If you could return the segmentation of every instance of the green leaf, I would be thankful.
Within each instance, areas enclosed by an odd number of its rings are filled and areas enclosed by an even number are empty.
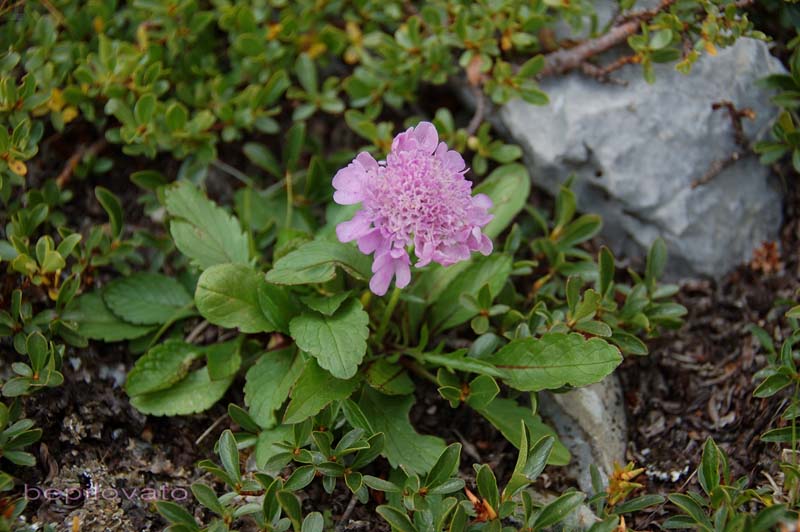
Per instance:
[[[302,511],[300,502],[296,495],[290,491],[281,490],[276,493],[277,500],[286,515],[291,521],[295,531],[299,531],[301,528]]]
[[[710,532],[714,528],[702,507],[691,497],[688,495],[676,493],[668,495],[669,500],[683,511],[698,525],[703,529]]]
[[[558,248],[565,251],[576,245],[592,238],[602,229],[602,220],[598,215],[586,214],[569,224],[557,240]]]
[[[785,443],[796,442],[800,437],[800,428],[789,426],[785,427],[772,429],[762,434],[761,439],[762,441],[776,443]]]
[[[326,316],[316,313],[307,313],[290,320],[290,332],[299,347],[316,358],[320,366],[328,370],[334,376],[341,379],[346,379],[354,376],[366,352],[366,342],[369,332],[368,326],[369,316],[363,309],[359,300],[351,299],[331,316]]]
[[[111,311],[126,321],[137,324],[148,325],[157,325],[166,323],[177,318],[189,316],[194,313],[190,310],[192,298],[180,282],[175,279],[157,273],[139,272],[127,277],[118,278],[107,285],[103,294],[103,298],[106,304]]]
[[[293,348],[286,348],[281,350],[264,353],[258,360],[246,373],[246,382],[244,388],[245,402],[253,419],[263,428],[268,428],[274,426],[276,421],[275,412],[281,407],[288,397],[303,368],[302,357],[298,356]]]
[[[366,378],[369,385],[375,389],[387,395],[406,395],[414,392],[414,384],[403,367],[395,363],[394,364],[381,357],[369,365],[366,374]]]
[[[270,429],[263,430],[259,433],[255,448],[256,463],[259,468],[264,468],[267,462],[274,456],[286,450],[275,444],[285,441],[290,438],[292,431],[292,425],[279,425]]]
[[[770,375],[759,384],[753,393],[754,397],[764,398],[769,397],[793,383],[792,378],[787,375],[780,373],[775,373],[777,374]]]
[[[784,504],[775,504],[759,511],[755,518],[752,522],[750,526],[749,532],[765,532],[779,529],[779,524],[783,521],[787,522],[792,520],[792,515]]]
[[[240,352],[241,342],[236,339],[226,342],[211,344],[205,347],[204,350],[206,357],[208,370],[210,378],[215,381],[233,376],[239,371],[242,362]]]
[[[648,349],[646,344],[639,338],[627,332],[617,330],[613,332],[609,340],[620,348],[622,352],[642,356],[648,354]]]
[[[512,258],[504,254],[496,254],[474,260],[459,276],[455,278],[437,298],[430,311],[430,320],[431,328],[436,331],[445,330],[469,321],[476,312],[465,307],[459,302],[462,295],[467,294],[476,297],[483,286],[489,284],[491,294],[498,294],[505,283],[512,269]]]
[[[579,492],[571,492],[561,496],[541,509],[533,524],[533,529],[540,530],[558,523],[564,519],[578,507],[583,502],[585,495]]]
[[[301,53],[297,58],[295,65],[295,70],[298,80],[305,91],[310,94],[316,94],[317,92],[318,84],[316,66],[314,62],[307,53]]]
[[[521,425],[520,420],[524,422],[531,435],[531,441],[537,441],[546,436],[552,436],[555,440],[555,445],[548,458],[548,463],[554,465],[566,465],[570,460],[570,454],[566,447],[557,439],[557,435],[553,429],[542,422],[541,418],[529,408],[522,407],[514,399],[496,398],[484,408],[475,409],[501,432],[508,441],[518,448],[522,439]]]
[[[165,118],[165,124],[170,131],[175,131],[184,128],[188,119],[188,112],[185,106],[179,102],[174,102],[167,108]]]
[[[200,483],[195,483],[191,485],[191,490],[198,502],[219,516],[224,516],[225,513],[225,509],[212,489],[207,485]]]
[[[720,477],[719,479],[720,452],[713,439],[708,438],[704,445],[702,454],[701,465],[697,472],[699,483],[709,497],[719,485]]]
[[[262,284],[266,284],[261,273],[244,264],[217,264],[210,267],[203,272],[198,280],[195,295],[195,302],[201,315],[213,324],[228,328],[237,328],[244,333],[270,332],[279,329],[277,325],[265,315],[260,304],[259,293]]]
[[[215,404],[225,393],[234,377],[212,381],[205,367],[192,372],[185,378],[170,388],[154,392],[131,397],[131,404],[142,413],[159,416],[169,416],[193,414],[206,410]]]
[[[615,262],[614,257],[610,250],[606,247],[602,246],[598,256],[599,270],[599,278],[598,289],[601,295],[605,296],[612,284],[615,272]]]
[[[248,240],[237,219],[226,212],[207,199],[199,189],[187,182],[181,182],[167,189],[165,193],[166,207],[170,215],[175,218],[170,225],[170,231],[177,247],[185,255],[201,270],[216,264],[229,263],[246,264],[250,261]]]
[[[188,527],[188,529],[193,531],[199,529],[193,516],[183,507],[175,503],[167,501],[156,501],[156,510],[171,524],[179,524]]]
[[[261,144],[250,142],[243,145],[243,151],[246,157],[254,164],[260,168],[268,172],[277,178],[283,178],[282,171],[280,164],[270,150]]]
[[[395,530],[399,532],[418,532],[418,530],[413,524],[405,512],[388,505],[381,505],[376,508],[377,513]]]
[[[492,199],[493,205],[489,211],[494,217],[482,231],[491,238],[496,238],[514,219],[526,204],[530,189],[531,178],[526,168],[520,164],[507,164],[497,168],[473,190],[475,194],[484,193]]]
[[[266,275],[267,281],[278,284],[291,285],[322,283],[332,280],[335,276],[335,267],[339,266],[352,276],[360,280],[368,280],[371,276],[371,258],[363,254],[354,246],[332,241],[317,240],[307,243],[276,261],[272,269]]]
[[[499,508],[499,494],[497,480],[489,465],[484,464],[479,467],[476,476],[476,484],[480,495],[485,501],[489,503],[492,508],[497,509]]]
[[[327,316],[332,316],[338,309],[341,305],[350,295],[350,290],[329,295],[314,294],[301,297],[300,300],[310,308]]]
[[[142,125],[148,125],[152,118],[154,113],[157,101],[155,96],[151,93],[146,93],[139,98],[134,107],[134,114],[137,124]]]
[[[199,356],[201,349],[196,346],[177,340],[169,340],[154,347],[138,359],[132,370],[128,373],[125,388],[129,396],[134,396],[166,389],[180,381],[188,374],[192,361]]]
[[[425,479],[424,486],[431,488],[435,487],[445,482],[457,473],[460,461],[460,455],[462,448],[461,443],[453,443],[447,447],[438,458]]]
[[[294,172],[296,167],[305,142],[306,127],[304,122],[297,122],[291,126],[284,136],[282,156],[284,166],[289,173]]]
[[[665,500],[663,496],[657,495],[642,495],[616,505],[614,509],[615,513],[621,514],[637,512],[646,508],[662,504]]]
[[[239,462],[239,454],[235,438],[230,430],[225,430],[220,437],[218,447],[218,451],[223,469],[227,472],[229,476],[237,482],[240,482],[242,477]]]
[[[665,268],[667,257],[667,250],[666,245],[663,239],[657,238],[652,244],[648,252],[646,265],[645,282],[650,292],[655,289],[656,283],[663,273]]]
[[[99,293],[86,293],[73,300],[68,309],[61,317],[65,320],[76,322],[78,333],[88,338],[110,342],[135,339],[145,335],[155,329],[151,326],[135,325],[122,321],[108,309]]]
[[[109,218],[112,236],[115,240],[120,237],[123,227],[123,210],[119,200],[110,190],[98,185],[95,189],[95,195],[99,202],[106,212]]]
[[[356,377],[346,380],[338,379],[320,367],[315,359],[309,359],[292,390],[291,399],[286,409],[283,420],[284,424],[298,423],[318,413],[330,403],[335,400],[343,400],[350,396],[357,387],[360,379]]]
[[[377,433],[381,432],[385,434],[386,441],[383,454],[394,468],[402,464],[412,473],[423,474],[431,469],[445,448],[444,441],[437,437],[418,434],[410,423],[408,417],[410,409],[414,402],[414,396],[387,396],[366,388],[359,405]]]
[[[540,338],[523,338],[513,340],[488,359],[505,373],[505,381],[514,388],[525,391],[537,391],[547,389],[556,389],[566,385],[583,386],[600,381],[614,370],[622,362],[622,356],[617,348],[598,338],[587,340],[580,334],[547,333]]]
[[[324,520],[322,514],[318,512],[312,512],[306,516],[302,524],[301,532],[324,532]]]

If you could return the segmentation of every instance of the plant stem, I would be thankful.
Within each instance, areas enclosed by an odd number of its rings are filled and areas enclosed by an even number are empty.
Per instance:
[[[290,229],[292,220],[293,201],[293,182],[291,173],[287,172],[285,177],[287,198],[286,214],[285,227]]]
[[[399,301],[401,290],[395,286],[383,314],[377,331],[375,337],[377,344],[380,344],[384,336],[393,313]]]
[[[410,371],[415,374],[433,383],[438,385],[438,381],[435,375],[425,368],[418,360],[408,358],[404,358],[400,357],[400,363]]]

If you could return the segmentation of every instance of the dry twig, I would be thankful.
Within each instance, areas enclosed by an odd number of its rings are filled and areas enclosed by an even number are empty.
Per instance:
[[[742,121],[745,118],[751,120],[755,118],[755,114],[753,110],[749,108],[737,109],[733,103],[726,100],[712,103],[712,110],[727,109],[733,127],[734,141],[738,147],[725,159],[714,161],[706,172],[700,178],[695,180],[691,185],[693,189],[706,184],[711,181],[724,170],[739,160],[751,151],[750,144],[744,132]]]
[[[629,14],[619,23],[606,33],[596,38],[590,39],[572,48],[558,50],[545,55],[545,67],[540,73],[541,77],[562,74],[581,67],[590,58],[608,50],[623,42],[630,36],[636,33],[640,27],[641,22],[645,22],[651,19],[674,3],[676,0],[662,0],[658,7]]]
[[[64,188],[69,181],[72,175],[84,156],[88,156],[93,157],[99,154],[107,146],[107,142],[103,137],[88,146],[82,145],[73,153],[67,161],[64,167],[57,177],[56,182],[59,188]]]

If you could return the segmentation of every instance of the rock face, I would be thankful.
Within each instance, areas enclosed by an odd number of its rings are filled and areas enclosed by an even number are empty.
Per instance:
[[[778,111],[769,101],[770,94],[755,83],[768,74],[786,71],[763,42],[742,38],[732,47],[719,51],[718,56],[702,56],[688,76],[678,73],[671,64],[656,66],[656,82],[651,86],[643,80],[640,67],[630,65],[615,73],[616,78],[626,81],[628,85],[604,84],[577,74],[545,80],[541,85],[551,98],[549,106],[535,106],[516,100],[501,108],[495,119],[522,146],[535,183],[554,192],[573,173],[578,174],[574,187],[581,210],[601,214],[604,220],[604,236],[614,251],[630,256],[640,255],[656,237],[665,238],[670,254],[668,273],[673,276],[709,275],[718,278],[751,257],[753,249],[763,241],[774,238],[781,222],[781,199],[776,182],[754,156],[747,156],[726,168],[706,184],[693,189],[692,184],[736,150],[732,123],[726,109],[712,110],[712,103],[727,100],[740,109],[751,108],[756,114],[755,120],[744,120],[745,135],[752,142],[766,134]]]
[[[626,456],[627,424],[622,390],[618,377],[614,373],[598,383],[576,389],[566,393],[547,393],[539,395],[539,411],[555,428],[561,440],[569,449],[573,456],[573,461],[566,467],[577,480],[581,490],[588,493],[593,491],[591,483],[590,465],[595,464],[603,477],[607,478],[613,470],[615,461],[624,466]]]

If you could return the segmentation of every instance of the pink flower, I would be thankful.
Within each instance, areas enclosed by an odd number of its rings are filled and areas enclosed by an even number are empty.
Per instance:
[[[370,289],[377,295],[385,295],[393,277],[399,289],[411,282],[409,248],[413,244],[417,268],[435,262],[447,266],[468,259],[474,250],[488,256],[493,249],[492,241],[481,230],[493,217],[486,212],[493,204],[485,194],[471,195],[472,183],[463,177],[466,171],[463,157],[438,140],[438,134],[432,123],[423,122],[396,136],[386,161],[377,162],[368,152],[362,152],[346,167],[338,171],[333,180],[335,202],[344,205],[361,203],[362,207],[351,220],[339,224],[335,230],[341,242],[357,241],[359,249],[366,254],[374,253]]]

